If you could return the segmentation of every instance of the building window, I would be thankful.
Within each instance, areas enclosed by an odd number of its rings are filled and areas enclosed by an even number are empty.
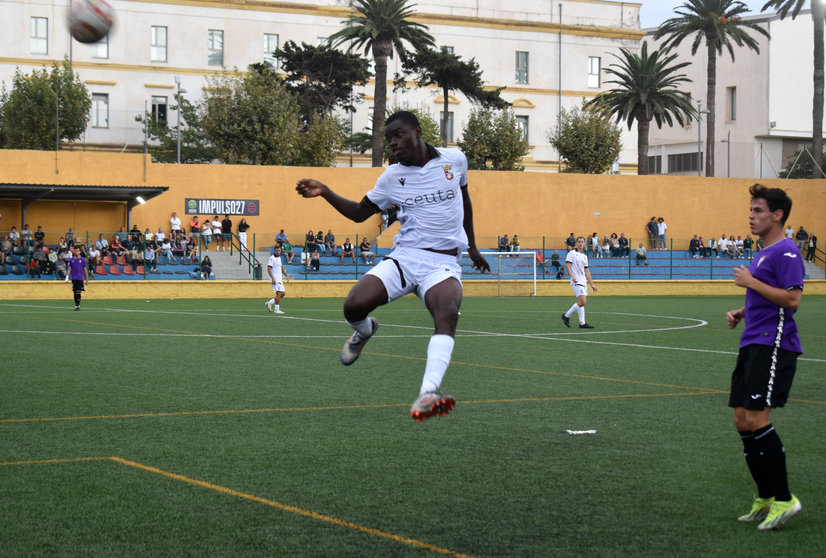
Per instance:
[[[662,156],[648,156],[648,174],[662,174]]]
[[[447,121],[445,124],[445,115],[444,111],[440,111],[440,133],[447,143],[454,143],[454,112],[447,112]]]
[[[102,59],[109,59],[109,50],[108,39],[109,35],[107,34],[101,39],[96,43],[92,45],[94,49],[92,55],[93,58]]]
[[[166,96],[152,96],[152,119],[157,122],[167,123],[167,114],[168,108]]]
[[[736,87],[726,87],[726,112],[727,120],[731,121],[735,121],[737,118],[737,92]]]
[[[275,56],[275,52],[279,47],[279,34],[270,34],[264,33],[264,62],[274,68],[278,68],[278,60]]]
[[[48,18],[38,17],[32,17],[30,21],[30,48],[31,54],[48,54]]]
[[[515,78],[516,83],[523,84],[529,83],[528,78],[529,78],[528,71],[529,53],[522,51],[516,51]]]
[[[587,86],[590,88],[599,88],[601,85],[600,75],[601,67],[601,57],[588,57],[588,77]]]
[[[208,65],[215,66],[223,66],[224,60],[224,34],[222,30],[208,30]]]
[[[150,60],[153,62],[167,62],[167,27],[163,26],[151,26],[151,39]]]
[[[91,123],[93,128],[109,128],[109,111],[108,94],[92,93],[92,106]]]
[[[517,115],[515,119],[516,124],[520,131],[522,139],[527,143],[529,138],[528,134],[529,122],[529,117]]]
[[[454,54],[454,47],[452,46],[445,46],[441,48],[443,48],[447,54]]]
[[[329,47],[330,45],[329,38],[327,37],[317,37],[317,46],[322,47]]]
[[[689,172],[696,172],[700,167],[701,162],[699,154],[695,151],[690,153],[672,154],[668,155],[668,173]]]

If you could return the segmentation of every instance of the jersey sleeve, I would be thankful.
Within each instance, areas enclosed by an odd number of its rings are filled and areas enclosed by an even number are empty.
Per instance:
[[[805,267],[799,254],[793,253],[794,257],[783,255],[781,261],[786,265],[777,266],[776,272],[778,280],[778,286],[786,290],[798,288],[802,289],[804,284]]]
[[[380,211],[384,210],[393,203],[391,199],[390,178],[390,167],[381,174],[372,190],[368,191],[365,197],[367,201]]]
[[[569,250],[566,256],[565,262],[568,263],[574,263],[574,251],[570,250]]]

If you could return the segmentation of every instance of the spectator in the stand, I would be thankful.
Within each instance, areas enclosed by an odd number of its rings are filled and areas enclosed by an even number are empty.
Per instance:
[[[201,242],[203,246],[205,251],[208,252],[212,238],[212,228],[210,220],[207,218],[205,218],[201,226]]]
[[[359,246],[359,248],[361,257],[363,258],[365,264],[372,265],[375,257],[375,253],[371,249],[371,244],[365,236]]]
[[[712,237],[710,237],[706,246],[706,251],[707,257],[711,258],[714,257],[719,259],[718,249],[716,240]]]
[[[344,257],[348,256],[352,259],[352,263],[355,263],[355,258],[353,246],[348,236],[342,246],[341,257],[341,263],[343,263]]]
[[[650,245],[650,249],[657,249],[658,245],[658,226],[657,221],[655,216],[652,216],[648,222],[645,227],[648,234]]]
[[[156,271],[158,263],[157,260],[157,253],[155,249],[151,246],[147,246],[144,258],[145,266],[149,267],[150,271]]]
[[[620,257],[621,253],[621,247],[620,249],[619,239],[616,233],[612,233],[610,239],[611,244],[610,249],[610,253],[612,258]]]
[[[335,237],[330,228],[324,238],[324,244],[327,250],[330,254],[332,256],[336,255],[338,248],[335,241]]]
[[[212,273],[212,263],[208,255],[205,255],[200,265],[201,269],[201,277],[206,280],[209,280],[209,278]]]
[[[21,243],[26,246],[33,246],[33,233],[30,228],[28,224],[24,224],[24,228],[20,231],[21,237]]]
[[[9,239],[13,246],[19,246],[20,244],[20,236],[15,226],[12,226],[9,235],[8,234]]]
[[[247,243],[247,231],[250,227],[245,218],[241,218],[241,220],[237,226],[237,229],[240,247],[240,251],[244,252],[248,252]]]
[[[604,257],[609,257],[611,252],[611,243],[610,239],[608,235],[604,235],[601,247],[604,255]]]
[[[75,234],[72,227],[69,227],[67,232],[64,235],[64,237],[69,244],[69,245],[71,249],[75,236]]]
[[[67,265],[66,260],[62,258],[58,258],[55,264],[56,274],[59,279],[65,279],[67,276]]]
[[[316,235],[316,246],[320,253],[323,253],[324,249],[324,235],[323,231],[319,230]]]
[[[128,263],[132,265],[133,271],[136,270],[138,265],[144,265],[145,257],[144,251],[142,250],[140,246],[135,246],[129,253]]]
[[[127,239],[128,235],[125,229],[125,227],[121,226],[118,232],[116,232],[113,236],[113,242],[115,238],[119,239],[121,244],[123,244]]]
[[[50,250],[46,257],[46,269],[45,273],[49,274],[56,273],[56,265],[58,261],[58,256],[56,250]]]
[[[519,253],[520,251],[520,243],[518,237],[518,235],[514,234],[511,240],[509,248],[509,252],[514,253]]]
[[[306,261],[312,253],[317,248],[316,241],[315,233],[310,229],[305,236],[305,242],[303,254],[304,252],[307,255],[302,257],[302,260]]]
[[[31,261],[37,266],[38,274],[47,272],[47,259],[42,242],[35,242],[34,248],[33,252],[31,256]]]
[[[705,258],[706,256],[706,247],[702,237],[701,235],[698,239],[698,257],[701,258]]]
[[[736,240],[735,241],[735,245],[736,253],[738,258],[742,258],[744,255],[744,240],[738,235]]]
[[[61,236],[58,241],[57,246],[58,255],[60,255],[64,252],[70,251],[69,250],[69,246],[65,238],[66,237]]]
[[[810,234],[807,243],[807,250],[805,258],[805,262],[815,262],[816,257],[817,243],[817,238],[815,234]]]
[[[139,228],[137,224],[134,224],[132,229],[129,231],[129,235],[133,243],[133,245],[142,244],[144,240],[144,237]]]
[[[281,229],[280,231],[275,237],[276,242],[282,245],[283,247],[283,243],[287,241],[288,239],[287,235],[285,234],[284,229]]]
[[[499,238],[499,245],[498,243],[499,252],[507,252],[509,249],[510,242],[507,233]]]
[[[169,264],[174,264],[178,263],[175,259],[171,244],[168,239],[164,239],[159,249],[159,254],[165,256]]]
[[[591,251],[593,257],[602,257],[602,253],[601,249],[600,242],[597,232],[593,232],[589,239],[589,243]]]
[[[40,266],[38,262],[31,257],[25,264],[26,272],[29,277],[35,277],[40,278],[41,274]]]
[[[41,244],[45,244],[45,233],[42,229],[42,226],[38,226],[36,231],[34,234],[34,238],[35,242],[40,242]]]
[[[154,238],[158,245],[162,244],[166,237],[162,227],[158,227],[158,231],[154,234]]]
[[[572,231],[567,239],[566,237],[565,244],[565,249],[569,251],[574,250],[575,248],[576,242],[576,238],[573,232]]]
[[[182,237],[181,230],[181,221],[176,212],[173,212],[170,220],[171,240]]]
[[[201,230],[201,223],[198,216],[194,215],[191,220],[189,225],[190,229],[190,235],[195,237],[196,241],[199,239]]]
[[[699,248],[699,242],[698,235],[695,234],[689,243],[689,252],[691,257],[695,259],[699,258],[698,254]]]
[[[0,264],[5,264],[7,257],[11,256],[13,248],[12,244],[8,237],[4,235],[0,237]]]
[[[182,238],[179,236],[173,240],[172,245],[172,254],[181,260],[185,257],[185,244]],[[172,260],[169,261],[172,262]]]
[[[657,218],[657,226],[659,245],[660,249],[666,249],[666,237],[667,225],[662,217]]]
[[[743,241],[744,257],[748,259],[752,259],[753,255],[753,251],[754,241],[750,235],[747,235]]]
[[[282,252],[286,260],[287,264],[292,264],[293,259],[294,255],[293,247],[289,240],[285,238],[285,239],[281,245]]]
[[[554,250],[551,256],[551,264],[555,269],[557,279],[564,277],[564,269],[560,263],[560,257],[557,250]]]
[[[95,243],[95,247],[97,248],[100,253],[102,258],[109,255],[110,248],[109,243],[104,237],[104,236],[101,232],[98,239]]]
[[[215,215],[211,223],[212,227],[212,231],[214,240],[216,244],[216,251],[221,251],[221,244],[223,231],[221,222],[218,215]]]
[[[222,249],[225,251],[231,247],[232,243],[232,222],[227,213],[224,218],[221,222],[222,236]]]
[[[619,257],[625,257],[629,256],[630,252],[629,240],[625,237],[624,232],[621,232],[618,241],[620,250],[619,251]]]
[[[638,246],[635,251],[636,253],[635,257],[636,261],[636,265],[639,266],[642,261],[646,267],[649,265],[647,261],[646,249],[644,248],[643,243],[640,242]]]
[[[190,233],[185,247],[185,251],[187,259],[192,262],[197,261],[198,244],[195,236]]]
[[[795,232],[793,228],[790,224],[787,224],[786,228],[784,230],[785,237],[789,239],[793,239],[794,237]]]
[[[90,247],[88,255],[88,263],[90,267],[90,271],[93,271],[95,267],[102,264],[102,256],[100,251],[94,243]]]
[[[320,268],[320,257],[318,249],[316,249],[312,253],[308,262],[308,268],[312,271],[319,272]]]
[[[801,225],[795,236],[795,240],[799,251],[802,253],[806,246],[809,235],[802,225]]]

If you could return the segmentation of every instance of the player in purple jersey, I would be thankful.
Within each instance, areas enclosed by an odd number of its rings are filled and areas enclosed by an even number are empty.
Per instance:
[[[75,305],[75,311],[79,311],[79,307],[81,299],[81,294],[85,289],[85,285],[88,284],[88,269],[86,259],[80,256],[80,251],[78,247],[73,247],[73,257],[69,259],[68,263],[69,271],[67,275],[67,282],[71,279]]]
[[[742,439],[746,463],[757,486],[757,494],[748,513],[740,517],[739,521],[758,521],[758,530],[778,529],[802,509],[800,501],[789,491],[784,446],[770,419],[770,410],[784,406],[787,399],[796,369],[797,358],[802,351],[796,325],[793,316],[800,303],[803,286],[804,266],[794,241],[784,237],[784,227],[793,202],[782,189],[756,184],[750,188],[751,200],[749,219],[751,234],[759,235],[765,247],[757,254],[749,267],[741,266],[734,267],[736,285],[746,288],[745,306],[727,313],[725,318],[732,329],[742,320],[746,322],[736,366],[732,376],[729,406],[734,407],[734,424]]]

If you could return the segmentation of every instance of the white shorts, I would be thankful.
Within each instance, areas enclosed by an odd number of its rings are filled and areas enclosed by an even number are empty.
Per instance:
[[[583,284],[578,284],[571,281],[571,286],[574,292],[576,297],[583,296],[587,296],[588,292],[587,289],[587,285]]]
[[[402,247],[396,249],[366,274],[375,276],[381,280],[388,294],[388,302],[392,301],[414,291],[424,303],[427,289],[449,278],[454,278],[461,283],[461,269],[457,256],[448,255],[415,248]]]
[[[284,287],[283,282],[279,281],[277,282],[272,284],[273,290],[273,292],[285,292],[285,288]]]

